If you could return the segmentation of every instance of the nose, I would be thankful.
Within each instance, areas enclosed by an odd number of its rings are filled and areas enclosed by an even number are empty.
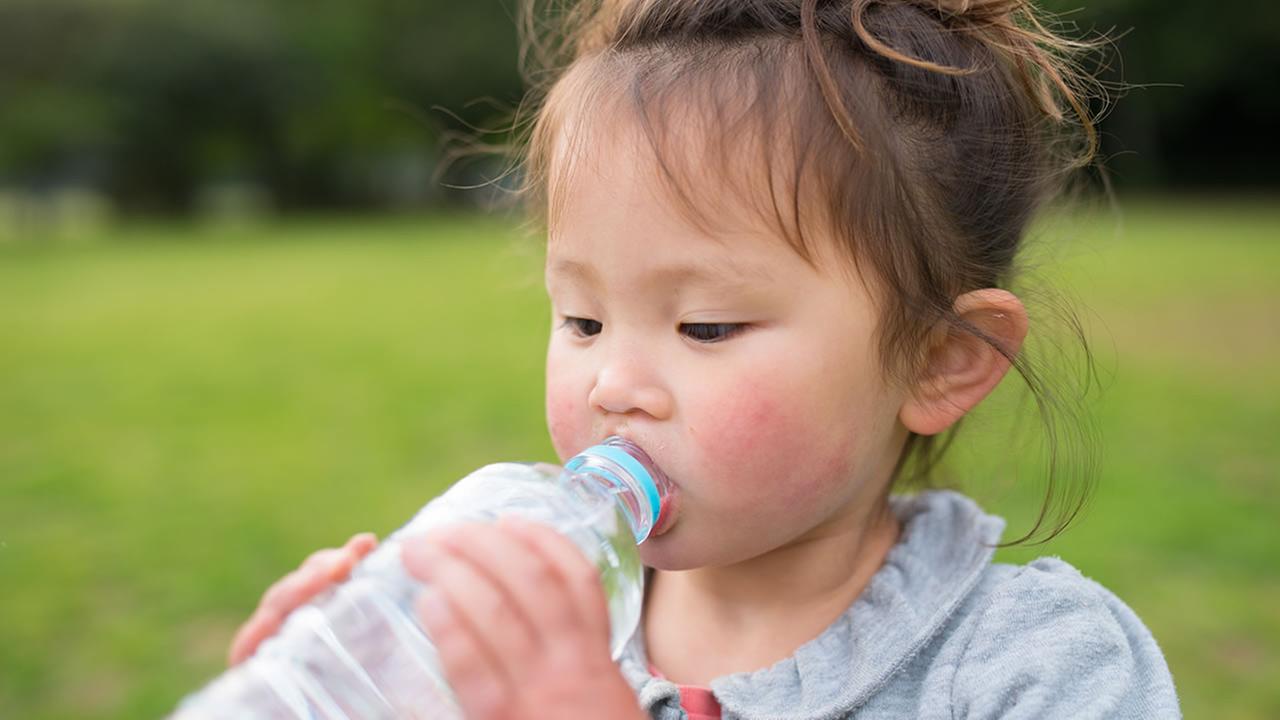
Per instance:
[[[636,356],[615,357],[599,368],[588,401],[592,408],[606,413],[617,414],[643,413],[660,420],[670,418],[674,408],[674,399],[655,374]]]

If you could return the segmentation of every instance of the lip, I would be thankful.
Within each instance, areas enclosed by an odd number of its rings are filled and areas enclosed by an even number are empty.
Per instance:
[[[675,525],[680,513],[680,502],[681,488],[663,466],[659,459],[655,457],[648,444],[627,434],[618,435],[637,445],[649,458],[657,470],[666,480],[668,491],[662,500],[656,522],[649,534],[650,538],[659,536],[669,531]]]
[[[680,490],[678,485],[672,480],[670,492],[662,503],[657,522],[650,532],[649,538],[661,536],[670,530],[678,519],[680,504],[679,500]]]
[[[638,446],[667,480],[669,491],[663,499],[659,509],[657,521],[649,533],[649,538],[657,537],[669,531],[675,525],[680,513],[680,486],[670,475],[654,455],[651,449],[652,445],[629,431],[626,427],[615,427],[606,432],[598,442],[613,436],[619,437]]]
[[[653,445],[639,437],[623,424],[622,427],[609,428],[595,443],[601,443],[610,437],[619,437],[638,446],[666,479],[669,491],[658,508],[658,520],[649,531],[649,538],[657,537],[671,529],[680,515],[680,484],[676,483],[666,471],[650,449]]]

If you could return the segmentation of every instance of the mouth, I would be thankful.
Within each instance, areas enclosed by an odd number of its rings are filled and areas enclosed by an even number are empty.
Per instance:
[[[679,514],[679,488],[673,481],[670,485],[670,490],[662,500],[658,519],[650,533],[650,538],[662,535],[670,530],[674,525]]]
[[[648,457],[654,471],[654,481],[659,485],[661,496],[658,516],[649,534],[650,538],[659,536],[669,531],[674,525],[679,517],[680,503],[680,487],[646,451],[642,449]]]
[[[658,513],[646,538],[651,538],[664,534],[672,528],[679,516],[679,487],[641,444],[626,434],[614,432],[604,442],[609,445],[613,441],[619,441],[629,447],[628,451],[647,469],[658,491]]]

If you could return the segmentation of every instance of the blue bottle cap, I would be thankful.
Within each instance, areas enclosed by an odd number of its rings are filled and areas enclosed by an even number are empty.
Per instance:
[[[641,461],[613,442],[621,439],[612,437],[604,443],[587,448],[564,464],[565,470],[578,471],[590,457],[598,457],[610,461],[627,473],[641,489],[650,509],[650,521],[642,536],[638,531],[636,539],[638,543],[646,539],[653,526],[658,522],[661,511],[661,503],[659,490],[653,476]],[[595,466],[590,471],[604,478],[619,488],[626,488],[628,484],[605,468]]]

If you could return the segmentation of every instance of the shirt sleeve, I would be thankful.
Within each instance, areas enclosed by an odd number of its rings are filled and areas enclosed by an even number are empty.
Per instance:
[[[1103,718],[1181,718],[1172,677],[1162,654],[1149,630],[1120,599],[1061,560],[1049,558],[1032,562],[993,590],[957,667],[952,692],[954,717],[972,720],[1035,718],[1039,720]]]

